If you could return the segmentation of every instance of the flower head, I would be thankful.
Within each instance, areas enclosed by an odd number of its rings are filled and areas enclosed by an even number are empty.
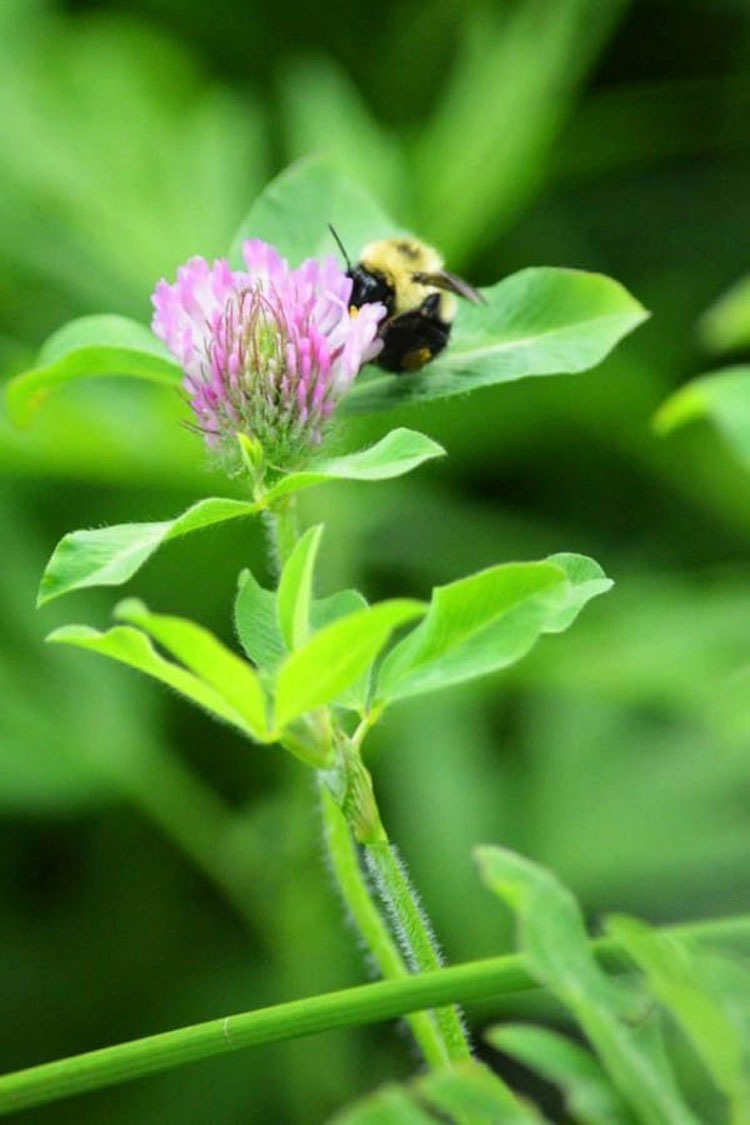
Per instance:
[[[307,260],[293,270],[273,247],[259,240],[247,240],[242,247],[246,270],[233,270],[223,258],[210,265],[204,258],[194,257],[178,270],[176,283],[158,282],[152,298],[155,310],[152,327],[180,363],[195,422],[210,449],[236,460],[239,433],[258,441],[270,462],[284,468],[299,461],[322,440],[325,423],[363,365],[375,356],[382,346],[377,337],[378,324],[386,309],[373,303],[350,311],[351,282],[333,257]]]

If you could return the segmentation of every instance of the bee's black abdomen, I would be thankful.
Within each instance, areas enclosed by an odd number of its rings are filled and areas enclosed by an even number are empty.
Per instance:
[[[418,309],[400,315],[388,321],[382,333],[384,346],[375,361],[381,368],[394,373],[406,373],[418,370],[444,349],[450,337],[451,325],[441,320],[437,314],[440,298],[431,294]]]

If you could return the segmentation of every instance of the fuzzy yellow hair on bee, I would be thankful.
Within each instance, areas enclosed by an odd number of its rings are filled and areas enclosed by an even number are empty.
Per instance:
[[[417,371],[442,351],[447,345],[458,305],[456,296],[478,303],[485,303],[480,293],[459,277],[445,270],[443,258],[435,248],[412,237],[391,238],[372,242],[363,248],[358,263],[352,266],[336,233],[331,229],[346,260],[348,276],[353,280],[351,306],[358,309],[366,303],[379,302],[385,306],[387,313],[378,330],[384,345],[375,362],[384,369],[399,374]]]

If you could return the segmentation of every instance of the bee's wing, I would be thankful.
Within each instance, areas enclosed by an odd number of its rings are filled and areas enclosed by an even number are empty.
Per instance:
[[[416,273],[412,275],[415,281],[451,292],[474,303],[483,304],[487,303],[483,295],[461,278],[443,269],[435,273]]]

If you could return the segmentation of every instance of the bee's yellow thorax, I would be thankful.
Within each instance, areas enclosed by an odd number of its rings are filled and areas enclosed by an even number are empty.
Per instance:
[[[361,262],[365,269],[381,276],[394,293],[394,304],[393,315],[399,315],[419,307],[427,295],[440,291],[441,303],[441,317],[449,323],[455,315],[456,302],[452,296],[424,283],[413,280],[413,273],[437,273],[444,267],[443,259],[435,249],[415,239],[405,237],[378,241],[365,246],[361,254]]]

